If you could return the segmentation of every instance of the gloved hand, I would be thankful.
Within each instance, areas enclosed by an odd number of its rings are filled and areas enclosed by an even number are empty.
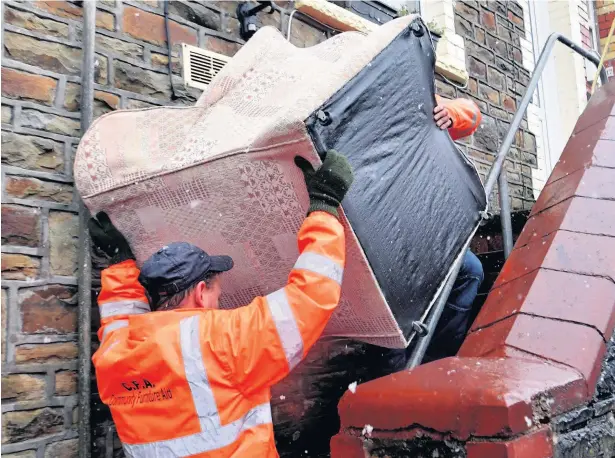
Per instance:
[[[129,259],[135,259],[129,244],[122,234],[112,223],[106,212],[99,212],[96,216],[90,219],[88,223],[88,227],[93,244],[99,248],[111,258],[111,265],[120,263]]]
[[[310,162],[303,158],[298,156],[295,159],[295,163],[302,171],[304,175],[310,200],[309,214],[315,211],[325,211],[337,217],[338,213],[337,210],[351,185],[354,179],[351,167],[347,159],[335,150],[329,150],[327,153],[322,165],[318,170],[314,170]]]

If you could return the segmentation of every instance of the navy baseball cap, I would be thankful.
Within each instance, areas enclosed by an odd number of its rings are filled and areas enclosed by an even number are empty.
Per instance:
[[[212,274],[225,272],[233,268],[233,259],[228,256],[211,256],[198,247],[186,242],[174,242],[160,249],[145,261],[141,269],[139,280],[150,296],[152,306],[156,306],[162,299],[180,292],[203,280]]]

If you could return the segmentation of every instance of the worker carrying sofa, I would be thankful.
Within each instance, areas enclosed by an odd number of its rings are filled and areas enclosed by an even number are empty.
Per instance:
[[[320,169],[314,171],[308,161],[298,157],[297,162],[304,174],[310,200],[308,215],[298,234],[299,256],[285,286],[265,297],[257,297],[247,306],[230,310],[219,310],[220,283],[217,275],[234,267],[229,256],[210,256],[198,247],[187,243],[171,243],[154,254],[138,270],[130,245],[104,212],[89,222],[92,242],[111,258],[111,266],[102,272],[102,289],[98,298],[101,321],[99,336],[101,344],[93,358],[101,401],[109,406],[126,455],[134,458],[191,456],[208,457],[277,457],[270,407],[270,387],[288,374],[304,357],[319,337],[339,301],[345,258],[344,230],[336,212],[354,178],[348,161],[335,151],[329,151]]]

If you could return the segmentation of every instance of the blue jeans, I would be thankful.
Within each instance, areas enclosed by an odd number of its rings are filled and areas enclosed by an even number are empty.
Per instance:
[[[484,277],[483,269],[479,259],[469,249],[464,256],[463,262],[431,341],[424,358],[423,363],[455,355],[459,349],[470,327],[473,314],[472,306]],[[402,370],[414,347],[412,344],[406,350],[393,350],[383,353],[387,355],[389,369],[396,371]]]

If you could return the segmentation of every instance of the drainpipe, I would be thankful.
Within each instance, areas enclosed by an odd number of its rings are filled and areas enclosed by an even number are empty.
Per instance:
[[[78,424],[79,444],[79,458],[90,458],[90,395],[91,351],[91,273],[90,239],[87,227],[89,213],[81,200],[79,206],[78,298],[79,320],[79,420]],[[82,2],[83,10],[83,51],[81,79],[81,131],[83,135],[91,124],[93,116],[95,41],[95,32],[96,0]]]

